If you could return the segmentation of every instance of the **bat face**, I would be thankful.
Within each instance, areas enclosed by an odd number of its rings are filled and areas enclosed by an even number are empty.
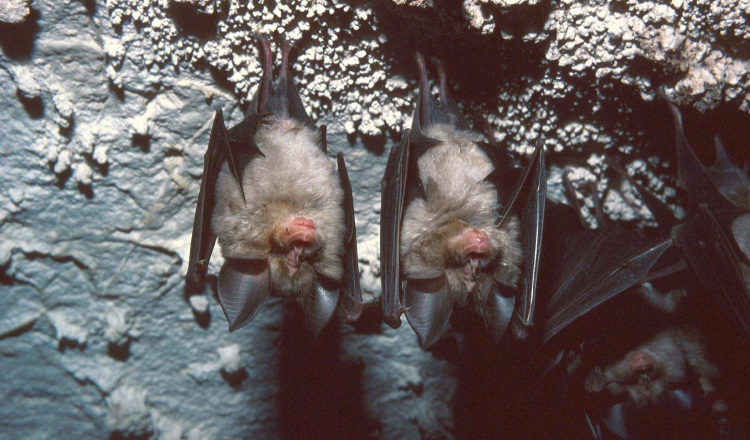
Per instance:
[[[363,306],[357,267],[356,232],[354,222],[351,188],[341,152],[337,156],[337,167],[326,156],[325,127],[315,127],[305,111],[288,70],[289,45],[284,43],[281,69],[276,84],[272,83],[270,41],[263,40],[265,61],[264,74],[252,107],[242,122],[229,130],[225,128],[221,111],[217,112],[209,143],[195,220],[187,280],[188,288],[199,289],[203,287],[206,267],[216,239],[226,261],[219,273],[218,282],[219,299],[232,331],[249,323],[270,296],[277,296],[301,304],[309,327],[317,336],[339,307],[347,321],[357,320]]]
[[[446,330],[454,305],[467,306],[480,314],[493,338],[497,340],[504,334],[514,313],[518,291],[523,255],[521,247],[522,231],[528,231],[530,247],[540,244],[545,189],[543,160],[538,148],[525,176],[518,183],[511,200],[523,199],[532,214],[529,219],[536,227],[521,227],[518,217],[507,209],[513,203],[501,204],[499,194],[507,195],[509,191],[498,191],[502,173],[515,171],[508,157],[496,147],[482,142],[479,135],[469,130],[448,93],[443,66],[437,61],[440,94],[438,103],[430,95],[424,58],[417,54],[420,76],[420,97],[411,131],[404,132],[401,144],[392,148],[382,185],[381,248],[384,318],[394,328],[400,326],[400,314],[405,313],[423,348],[428,348],[438,340]],[[538,260],[529,261],[529,274],[535,274]],[[520,195],[537,196],[533,204]],[[528,191],[533,182],[538,188],[534,191]]]
[[[622,438],[630,438],[646,435],[641,422],[643,410],[651,411],[655,408],[661,408],[667,416],[681,421],[685,427],[696,403],[709,397],[715,390],[714,383],[718,375],[718,369],[709,360],[699,334],[692,330],[684,328],[670,328],[659,333],[650,340],[629,352],[621,359],[602,369],[597,367],[589,373],[584,382],[584,389],[591,395],[604,395],[597,401],[606,408],[596,408],[602,410],[601,421],[612,431]],[[722,412],[726,410],[721,400],[714,404],[711,410]]]

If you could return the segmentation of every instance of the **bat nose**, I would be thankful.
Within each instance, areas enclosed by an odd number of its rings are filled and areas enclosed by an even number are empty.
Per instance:
[[[472,228],[468,228],[461,232],[455,239],[456,249],[465,265],[470,263],[475,267],[485,267],[489,262],[489,258],[491,243],[488,235],[484,232],[478,229]]]
[[[302,247],[306,247],[315,243],[317,236],[317,230],[314,221],[304,217],[298,216],[292,218],[289,222],[284,225],[281,240],[284,245],[289,248]]]

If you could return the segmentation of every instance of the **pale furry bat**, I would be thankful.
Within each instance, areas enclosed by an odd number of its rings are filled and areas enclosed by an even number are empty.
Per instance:
[[[188,287],[203,289],[207,264],[217,238],[226,261],[218,275],[219,299],[232,331],[249,323],[271,295],[301,304],[308,324],[314,334],[319,334],[339,305],[346,320],[355,320],[362,309],[357,263],[356,234],[354,223],[351,189],[342,154],[338,154],[336,167],[327,157],[325,126],[315,127],[303,107],[288,67],[289,44],[282,43],[282,61],[277,81],[272,83],[272,54],[269,40],[263,40],[264,72],[257,94],[244,120],[233,128],[226,130],[221,110],[217,111],[210,137],[195,219],[187,279]]]
[[[700,334],[695,330],[687,328],[670,328],[660,332],[650,340],[629,352],[621,359],[604,368],[596,367],[587,376],[584,382],[585,391],[593,395],[601,394],[593,414],[592,426],[597,426],[599,420],[612,433],[622,439],[669,436],[670,438],[699,437],[704,434],[689,433],[690,420],[700,417],[700,402],[710,403],[709,418],[713,418],[715,422],[709,422],[705,419],[699,423],[704,430],[709,424],[727,422],[723,417],[727,409],[725,401],[715,398],[715,382],[719,373],[717,368],[709,359]],[[604,430],[600,427],[592,429],[595,438],[602,438]],[[679,433],[686,429],[688,433]]]
[[[606,390],[612,397],[625,393],[640,407],[650,404],[658,404],[669,390],[682,386],[694,376],[705,394],[713,393],[715,389],[714,382],[718,375],[718,369],[709,360],[700,336],[696,331],[685,328],[671,328],[660,332],[652,339],[626,354],[624,358],[602,369],[597,368],[590,372],[584,383],[585,389],[591,393],[598,393]]]
[[[446,330],[454,305],[469,306],[482,316],[492,336],[497,339],[504,334],[515,312],[523,325],[530,325],[533,309],[546,184],[541,146],[536,151],[522,178],[507,155],[496,146],[482,142],[479,134],[469,130],[449,95],[443,65],[437,60],[440,99],[437,103],[430,94],[424,58],[418,52],[417,59],[420,75],[419,99],[411,130],[403,132],[401,144],[392,148],[382,184],[381,238],[383,300],[385,321],[393,327],[398,327],[404,311],[423,348],[432,346]],[[516,177],[512,185],[505,185],[510,175]]]

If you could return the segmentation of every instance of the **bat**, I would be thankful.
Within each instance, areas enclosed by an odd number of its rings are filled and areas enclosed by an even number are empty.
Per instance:
[[[730,162],[720,142],[716,142],[716,163],[708,169],[701,164],[685,139],[681,116],[676,106],[670,104],[675,123],[680,182],[687,189],[689,200],[688,214],[682,223],[666,205],[631,178],[614,161],[609,164],[628,179],[640,193],[644,202],[657,220],[660,239],[649,240],[634,232],[606,222],[602,229],[585,231],[578,225],[576,209],[561,205],[548,206],[540,284],[541,298],[547,299],[543,341],[547,343],[555,338],[566,347],[551,362],[561,379],[563,397],[557,401],[575,399],[575,383],[570,366],[606,357],[618,337],[605,339],[589,328],[563,339],[557,335],[573,322],[633,286],[651,305],[668,312],[674,312],[685,291],[680,289],[662,295],[646,282],[690,268],[700,279],[709,298],[714,299],[728,311],[734,323],[747,331],[748,313],[747,275],[748,219],[750,185],[746,174]],[[688,417],[696,413],[696,399],[712,393],[716,369],[707,359],[701,343],[690,330],[666,330],[604,369],[597,367],[580,380],[588,395],[599,395],[587,417],[593,438],[602,438],[602,427],[621,438],[654,438],[653,434],[644,435],[644,420],[655,417],[651,410],[658,407],[661,414],[656,418],[674,420],[673,429],[684,428]],[[632,311],[610,310],[609,314],[599,313],[599,319],[627,334],[619,325],[610,321],[614,313],[649,327],[665,321],[664,316],[640,319]],[[720,418],[727,406],[718,400],[711,410]],[[597,216],[602,222],[601,205],[593,191]],[[599,413],[594,421],[588,416],[592,408]],[[717,325],[706,323],[712,330]]]
[[[674,104],[668,103],[675,125],[679,183],[688,193],[688,207],[685,219],[681,223],[664,203],[636,182],[621,169],[615,168],[627,178],[640,194],[644,202],[656,219],[663,237],[672,237],[675,246],[682,255],[682,264],[690,266],[710,294],[710,298],[719,304],[738,328],[750,336],[750,180],[745,172],[732,164],[720,140],[716,137],[715,148],[715,164],[707,168],[700,162],[686,138],[680,111]]]
[[[495,146],[481,141],[480,135],[470,130],[460,115],[449,93],[442,63],[436,60],[439,84],[439,101],[435,101],[430,93],[424,57],[418,52],[416,57],[420,75],[420,91],[411,130],[405,130],[400,143],[391,149],[382,183],[381,246],[384,320],[393,328],[400,326],[403,312],[416,333],[421,347],[427,349],[440,339],[448,327],[454,304],[475,311],[481,316],[491,336],[497,340],[512,326],[520,336],[533,322],[546,190],[545,166],[539,145],[523,173],[514,167],[508,155]]]
[[[571,324],[628,289],[652,278],[673,273],[684,268],[675,258],[671,239],[652,240],[606,219],[595,186],[591,192],[599,229],[587,228],[580,217],[580,210],[574,189],[565,172],[563,176],[568,198],[574,202],[576,208],[560,203],[549,202],[544,232],[545,240],[542,252],[540,291],[545,303],[545,316],[542,327],[542,341],[546,344]]]
[[[243,121],[227,131],[221,110],[216,113],[205,158],[204,169],[194,222],[186,284],[191,289],[203,290],[208,263],[217,239],[225,260],[218,276],[218,297],[231,331],[241,328],[250,322],[271,295],[302,306],[308,326],[315,335],[320,334],[338,307],[347,321],[355,321],[362,309],[362,294],[360,290],[352,193],[342,153],[338,153],[336,166],[328,159],[325,126],[316,127],[305,111],[288,67],[289,43],[282,42],[282,59],[277,82],[272,82],[272,55],[269,39],[262,41],[264,68],[259,88]]]
[[[631,350],[622,358],[603,368],[597,366],[590,371],[583,382],[588,399],[596,403],[587,415],[592,424],[593,438],[602,438],[603,431],[607,430],[622,439],[661,437],[660,431],[670,438],[694,438],[694,433],[689,432],[690,421],[699,415],[695,410],[699,403],[711,403],[710,411],[716,419],[722,418],[727,409],[725,401],[716,399],[714,383],[718,376],[718,369],[709,359],[700,334],[690,328],[672,327],[661,331],[648,341]],[[677,435],[674,429],[686,431],[684,435]],[[706,425],[706,420],[701,420],[699,424]]]
[[[716,140],[716,162],[708,169],[698,159],[685,137],[681,115],[677,107],[670,102],[669,106],[675,121],[676,143],[680,183],[688,192],[688,209],[683,223],[672,228],[671,233],[675,238],[675,242],[689,264],[715,299],[740,329],[750,336],[750,231],[750,181],[747,174],[731,163],[720,141]]]

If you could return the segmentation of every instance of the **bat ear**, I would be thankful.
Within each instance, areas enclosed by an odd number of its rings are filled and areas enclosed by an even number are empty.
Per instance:
[[[328,289],[320,284],[316,284],[315,290],[309,295],[304,300],[303,306],[305,314],[305,319],[308,326],[316,338],[320,335],[322,331],[331,319],[339,303],[340,293],[336,288]]]
[[[419,344],[423,349],[427,349],[440,339],[447,329],[454,303],[450,288],[444,276],[426,280],[407,280],[405,291],[406,316],[409,323],[418,336]]]
[[[219,301],[229,324],[229,332],[233,331],[243,327],[251,321],[270,296],[270,274],[268,265],[265,260],[250,260],[228,259],[219,271],[218,282],[218,291]]]

